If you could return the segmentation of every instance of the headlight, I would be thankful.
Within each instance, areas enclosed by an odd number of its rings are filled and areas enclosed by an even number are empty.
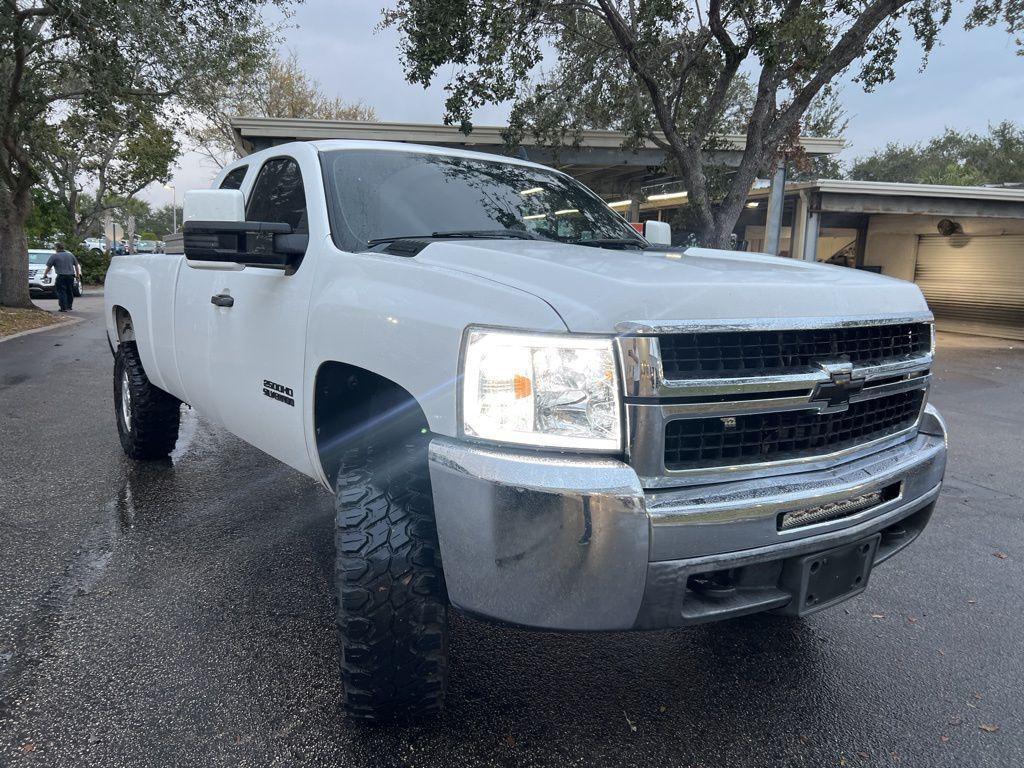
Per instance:
[[[616,451],[621,447],[619,388],[611,339],[537,335],[502,331],[470,330],[465,341],[463,380],[463,431],[468,436],[511,443],[557,448]]]

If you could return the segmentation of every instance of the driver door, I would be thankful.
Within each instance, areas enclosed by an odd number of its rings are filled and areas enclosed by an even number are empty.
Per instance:
[[[276,458],[307,474],[313,472],[305,437],[305,415],[311,408],[304,381],[306,330],[316,253],[326,234],[326,214],[310,217],[307,201],[308,189],[322,189],[316,153],[312,148],[301,147],[292,153],[274,155],[254,164],[255,178],[246,194],[246,220],[289,223],[295,233],[309,233],[309,246],[294,270],[249,265],[238,271],[218,271],[213,274],[212,297],[218,297],[218,305],[207,304],[212,314],[210,372],[215,385],[218,416],[231,432]]]

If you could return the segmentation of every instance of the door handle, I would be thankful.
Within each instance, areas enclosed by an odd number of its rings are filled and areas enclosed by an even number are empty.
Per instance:
[[[216,306],[228,308],[232,307],[234,303],[234,298],[228,294],[224,293],[216,294],[211,297],[211,303]]]

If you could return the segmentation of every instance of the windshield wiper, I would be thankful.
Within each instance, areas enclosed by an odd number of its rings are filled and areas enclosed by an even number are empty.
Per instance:
[[[605,247],[616,248],[633,247],[641,250],[647,248],[646,244],[639,240],[634,238],[592,238],[575,241],[575,244],[593,247]]]
[[[418,239],[512,239],[533,240],[546,239],[539,235],[523,230],[465,230],[463,231],[448,231],[434,232],[430,234],[395,236],[371,239],[367,243],[369,247],[381,244],[394,242],[402,240]]]

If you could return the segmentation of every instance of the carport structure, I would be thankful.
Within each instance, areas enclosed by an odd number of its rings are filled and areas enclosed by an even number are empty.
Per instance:
[[[787,185],[784,200],[779,255],[857,267],[919,283],[942,329],[1011,338],[1024,338],[1024,188],[997,186],[951,186],[841,180],[821,180]],[[734,232],[748,250],[765,250],[768,190],[754,190]]]
[[[554,149],[540,144],[531,136],[524,137],[519,156],[557,168],[578,179],[603,197],[633,222],[642,219],[641,210],[658,208],[645,202],[653,195],[660,202],[683,199],[685,195],[678,180],[664,175],[665,152],[649,140],[636,148],[624,149],[626,135],[615,131],[587,130],[572,145]],[[507,155],[504,126],[475,126],[470,134],[464,134],[455,126],[412,123],[310,120],[283,118],[234,118],[232,125],[238,144],[248,151],[256,151],[291,141],[334,139],[392,141],[440,146]],[[738,165],[745,146],[745,135],[727,135],[718,138],[722,148],[711,156],[712,162],[724,168]],[[803,151],[809,158],[836,154],[843,149],[843,139],[803,137],[799,140]],[[776,186],[781,193],[783,176],[778,173]]]

